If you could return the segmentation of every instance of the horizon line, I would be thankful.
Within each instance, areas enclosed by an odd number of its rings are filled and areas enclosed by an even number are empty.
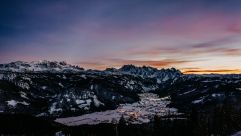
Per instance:
[[[178,70],[183,74],[199,74],[197,75],[206,74],[241,74],[241,69],[211,69],[193,68],[179,68],[171,66],[170,67],[164,66],[166,67],[160,67],[149,65],[143,65],[127,64],[112,66],[101,66],[101,67],[96,64],[89,65],[89,66],[83,63],[84,64],[81,64],[67,63],[67,61],[54,61],[56,62],[66,62],[67,64],[75,66],[78,66],[85,69],[86,70],[106,70],[108,68],[116,68],[116,69],[120,68],[125,65],[132,65],[138,67],[145,67],[143,66],[149,67],[156,68],[160,70],[161,69],[167,69],[174,68]],[[55,62],[51,60],[40,60],[38,61],[20,61],[21,62],[25,62],[29,63],[34,62],[39,62],[44,61]],[[4,63],[0,63],[3,64],[7,64],[17,62],[19,61],[11,61],[12,62]]]

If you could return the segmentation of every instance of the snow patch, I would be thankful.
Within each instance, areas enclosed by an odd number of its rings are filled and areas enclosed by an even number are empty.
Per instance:
[[[23,82],[20,82],[16,84],[23,89],[25,89],[29,90],[30,87],[28,83]]]
[[[86,101],[87,105],[90,105],[92,101],[90,100],[92,99],[87,99]]]
[[[86,75],[82,75],[80,76],[84,79],[87,79]]]
[[[162,80],[162,81],[166,82],[165,81],[169,80],[169,76],[167,74]]]
[[[198,104],[203,102],[203,98],[200,99],[192,101],[193,104]]]
[[[62,83],[58,83],[59,86],[63,88],[64,86],[63,87]]]
[[[178,95],[185,95],[193,92],[197,90],[195,89],[193,89],[193,90],[185,92],[181,94]]]
[[[94,85],[91,85],[90,88],[92,91],[94,89]]]
[[[241,136],[241,131],[237,132],[234,134],[230,136]]]
[[[22,102],[18,102],[21,104],[28,106],[30,104],[24,101]]]
[[[94,95],[93,100],[95,106],[98,107],[101,105],[105,105],[103,103],[98,100],[96,95]]]
[[[9,100],[11,101],[7,101],[8,105],[13,107],[17,107],[16,106],[18,102],[17,102],[14,100]]]
[[[212,97],[220,97],[224,96],[224,94],[220,94],[214,93],[213,92]]]
[[[86,101],[77,99],[76,102],[76,104],[79,104],[77,105],[81,104],[86,103],[84,102]]]
[[[9,106],[16,107],[18,103],[19,104],[22,104],[26,106],[28,106],[30,104],[24,101],[23,102],[19,102],[14,100],[8,100],[10,101],[5,101],[7,102]]]
[[[26,99],[30,99],[28,98],[26,93],[21,91],[20,94],[21,97]]]
[[[45,86],[40,87],[44,90],[48,87],[46,86]]]
[[[112,96],[112,100],[115,100],[116,98],[116,96]]]
[[[50,114],[61,112],[63,110],[60,108],[56,108],[57,104],[55,101],[50,108],[49,111]]]
[[[157,83],[160,84],[162,83],[162,80],[158,78],[157,79]]]
[[[25,77],[23,77],[23,79],[28,81],[31,82],[31,78]]]

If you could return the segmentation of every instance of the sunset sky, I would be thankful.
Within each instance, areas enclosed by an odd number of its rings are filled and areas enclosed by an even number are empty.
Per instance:
[[[185,73],[241,73],[241,0],[37,0],[0,0],[0,63],[6,63],[19,60],[26,61],[49,60],[66,61],[72,64],[87,68],[98,69],[104,69],[107,67],[119,67],[124,64],[145,65],[161,68],[175,67],[180,69]]]

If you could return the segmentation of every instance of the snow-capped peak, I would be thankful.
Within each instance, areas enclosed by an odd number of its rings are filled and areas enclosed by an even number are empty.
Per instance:
[[[74,66],[66,63],[67,62],[62,61],[58,62],[59,61],[50,61],[45,60],[41,61],[37,61],[29,62],[19,61],[13,62],[6,64],[0,64],[0,70],[4,71],[17,72],[65,72],[69,71],[76,72],[83,70],[83,68],[79,68],[78,66]]]
[[[175,79],[175,78],[180,76],[182,73],[178,70],[174,68],[164,69],[159,69],[147,66],[138,67],[133,65],[125,65],[120,68],[121,69],[113,70],[111,71],[114,72],[118,72],[126,74],[136,75],[140,76],[144,78],[156,78],[159,83],[163,82],[161,81],[166,81],[170,79]]]

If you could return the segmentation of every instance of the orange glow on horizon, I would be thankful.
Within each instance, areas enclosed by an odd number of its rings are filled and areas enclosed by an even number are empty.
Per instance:
[[[214,69],[210,70],[206,69],[181,69],[182,73],[185,74],[241,74],[241,69]]]

